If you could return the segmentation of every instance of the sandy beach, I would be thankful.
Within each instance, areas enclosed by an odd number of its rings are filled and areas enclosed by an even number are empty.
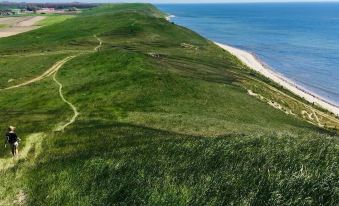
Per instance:
[[[34,17],[14,17],[0,18],[0,24],[4,24],[8,26],[4,27],[6,28],[0,29],[0,38],[10,36],[29,31],[39,28],[39,26],[36,26],[36,23],[40,21],[46,17],[40,16],[36,16]]]
[[[176,16],[173,15],[169,15],[164,18],[168,21],[172,21],[170,20]]]
[[[280,85],[286,89],[310,102],[315,104],[333,113],[339,117],[339,106],[334,104],[330,103],[324,99],[308,91],[287,78],[268,68],[263,65],[255,56],[248,52],[228,45],[217,43],[215,41],[215,44],[229,52],[243,62],[244,64]]]

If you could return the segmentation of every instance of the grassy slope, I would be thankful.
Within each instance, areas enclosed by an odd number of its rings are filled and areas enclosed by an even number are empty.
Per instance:
[[[46,18],[40,21],[39,21],[37,25],[42,26],[48,26],[53,24],[60,23],[66,20],[74,17],[74,15],[46,15]]]
[[[158,204],[174,205],[197,204],[238,204],[333,205],[338,203],[338,156],[337,137],[330,137],[317,128],[292,116],[287,115],[248,95],[243,86],[251,83],[251,79],[261,80],[240,65],[236,59],[196,34],[184,28],[172,24],[160,18],[161,14],[148,5],[133,4],[109,6],[93,9],[78,16],[28,33],[0,40],[0,54],[28,54],[43,51],[56,52],[92,50],[98,42],[92,37],[94,33],[104,41],[99,53],[86,53],[69,62],[62,68],[57,77],[64,85],[66,97],[79,108],[81,114],[77,122],[63,133],[50,133],[54,125],[67,119],[72,113],[57,96],[57,87],[50,79],[16,90],[0,93],[0,105],[4,114],[9,116],[10,120],[1,124],[3,129],[8,122],[18,125],[21,136],[42,131],[48,134],[40,148],[33,148],[26,161],[19,162],[16,167],[6,170],[0,170],[0,194],[3,199],[0,203],[9,205],[24,192],[28,205],[63,205]],[[10,178],[18,178],[14,185]],[[10,79],[5,73],[3,79]],[[37,62],[45,62],[37,57]],[[34,154],[41,154],[35,159]],[[23,77],[26,70],[22,70]]]
[[[40,54],[42,55],[31,54],[33,55],[21,56],[15,55],[2,57],[0,61],[0,70],[1,74],[0,79],[0,88],[4,88],[10,86],[29,80],[41,74],[59,60],[63,58],[67,54],[54,54],[48,55]]]

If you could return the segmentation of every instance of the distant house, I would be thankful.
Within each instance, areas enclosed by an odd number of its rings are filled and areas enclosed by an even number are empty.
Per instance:
[[[41,14],[45,14],[56,13],[54,8],[43,8],[39,9],[35,12]]]
[[[22,14],[21,13],[21,9],[11,9],[11,11],[13,14],[14,15]]]

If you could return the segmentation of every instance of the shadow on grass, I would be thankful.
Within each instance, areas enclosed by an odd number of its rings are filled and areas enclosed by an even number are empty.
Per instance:
[[[219,137],[207,137],[186,135],[139,126],[114,122],[87,121],[89,122],[78,122],[73,129],[53,136],[43,143],[43,151],[36,166],[29,173],[27,181],[30,191],[30,203],[40,205],[59,205],[68,203],[85,205],[142,204],[154,205],[161,204],[179,205],[196,204],[210,204],[215,205],[230,204],[241,204],[268,205],[284,203],[293,204],[304,204],[309,203],[316,205],[322,204],[329,205],[336,203],[338,196],[336,189],[338,167],[334,164],[339,154],[332,141],[324,136],[311,134],[313,138],[305,136],[301,137],[288,134],[226,134]]]

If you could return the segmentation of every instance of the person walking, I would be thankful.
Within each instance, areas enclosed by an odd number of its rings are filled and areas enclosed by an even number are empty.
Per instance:
[[[12,126],[9,126],[8,131],[6,134],[6,141],[5,148],[8,143],[10,145],[12,154],[14,157],[18,155],[18,148],[20,139],[17,135],[15,131],[16,128]]]

